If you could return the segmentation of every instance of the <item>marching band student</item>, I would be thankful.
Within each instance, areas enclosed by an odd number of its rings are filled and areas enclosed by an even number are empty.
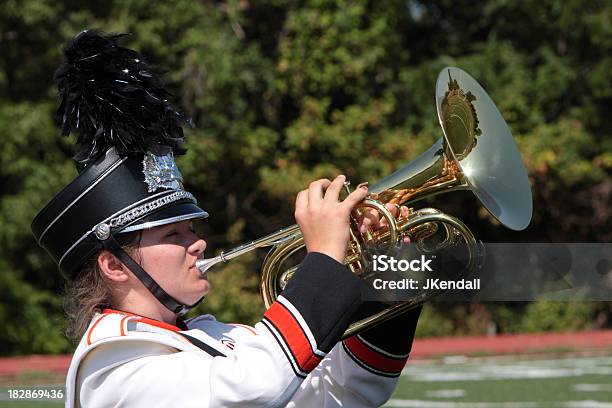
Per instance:
[[[186,189],[172,155],[181,153],[183,116],[171,106],[159,79],[137,52],[118,45],[119,36],[85,30],[65,45],[65,62],[55,74],[62,101],[58,112],[64,135],[78,131],[76,162],[80,174],[41,210],[32,223],[33,234],[70,280],[66,302],[70,333],[82,338],[74,354],[67,377],[67,407],[171,407],[240,407],[369,407],[381,405],[389,398],[410,351],[419,310],[408,313],[341,342],[342,333],[362,310],[359,279],[343,265],[349,234],[349,216],[351,209],[367,195],[366,189],[357,189],[340,202],[339,195],[344,179],[317,180],[297,195],[295,215],[303,233],[308,254],[285,289],[255,327],[217,322],[210,314],[184,321],[179,317],[200,303],[210,290],[208,279],[194,265],[202,257],[207,243],[193,232],[192,221],[209,216]]]

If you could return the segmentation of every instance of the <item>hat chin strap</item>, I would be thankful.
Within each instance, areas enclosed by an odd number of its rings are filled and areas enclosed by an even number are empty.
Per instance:
[[[205,295],[192,305],[186,305],[179,302],[165,291],[130,255],[125,252],[112,235],[102,242],[103,246],[112,253],[131,270],[134,274],[149,291],[164,307],[180,316],[184,315],[193,308],[200,304],[205,297]]]

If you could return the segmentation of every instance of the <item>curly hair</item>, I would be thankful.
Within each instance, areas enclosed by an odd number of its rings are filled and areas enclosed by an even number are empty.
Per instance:
[[[64,299],[64,309],[67,319],[65,333],[68,338],[75,343],[79,342],[94,315],[106,308],[112,307],[112,289],[109,283],[103,277],[98,264],[98,253],[96,253],[82,268],[73,280],[68,282],[65,288]],[[116,237],[117,241],[130,256],[138,255],[141,236],[141,230],[131,233],[121,234]]]

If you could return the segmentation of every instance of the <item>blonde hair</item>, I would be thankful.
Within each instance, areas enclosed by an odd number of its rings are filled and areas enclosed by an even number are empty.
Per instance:
[[[109,283],[103,278],[98,263],[99,251],[87,262],[77,274],[74,279],[68,282],[65,288],[64,299],[64,310],[67,318],[65,334],[73,343],[78,343],[85,332],[93,316],[106,308],[113,307],[112,300],[112,289]],[[137,231],[131,233],[121,234],[116,237],[117,241],[130,256],[137,254],[140,243],[141,233]]]

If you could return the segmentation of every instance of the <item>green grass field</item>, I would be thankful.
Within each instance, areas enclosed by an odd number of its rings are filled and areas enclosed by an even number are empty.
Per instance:
[[[401,377],[396,392],[385,407],[449,408],[453,407],[530,408],[541,407],[612,408],[612,356],[599,356],[597,357],[579,357],[552,359],[519,357],[499,359],[480,359],[448,358],[438,364],[427,363],[423,364],[414,363],[406,368]]]
[[[412,361],[401,376],[396,392],[385,407],[451,408],[546,408],[612,408],[612,356],[549,358],[522,357],[478,358],[449,357],[440,361]],[[8,390],[18,388],[63,390],[61,378],[32,373],[10,383],[5,382],[0,385],[0,407],[31,408],[41,407],[48,408],[63,407],[63,400],[10,400]]]

